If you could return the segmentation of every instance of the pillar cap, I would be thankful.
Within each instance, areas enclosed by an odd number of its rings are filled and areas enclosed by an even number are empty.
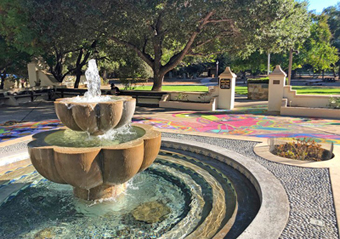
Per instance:
[[[225,71],[219,75],[219,78],[234,78],[238,76],[231,71],[230,67],[226,67]]]
[[[272,76],[270,75],[278,76],[282,76],[286,77],[287,76],[285,72],[281,69],[280,65],[277,65],[273,72],[269,75]]]

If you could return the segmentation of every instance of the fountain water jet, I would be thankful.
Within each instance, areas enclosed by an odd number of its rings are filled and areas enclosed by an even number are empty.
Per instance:
[[[75,140],[62,137],[67,134],[65,129],[40,133],[33,136],[33,141],[28,144],[30,157],[33,165],[40,174],[53,182],[72,185],[74,189],[74,195],[79,198],[87,200],[96,200],[119,195],[126,187],[125,183],[137,173],[143,171],[152,164],[159,152],[161,143],[161,134],[150,126],[133,124],[132,129],[136,137],[128,137],[112,144],[104,145],[100,144],[102,140],[98,137],[99,144],[90,145],[92,147],[86,147],[81,143],[88,139],[87,133]],[[84,97],[79,97],[60,99],[55,100],[55,107],[57,116],[64,125],[74,131],[88,132],[93,137],[104,135],[108,131],[121,128],[130,123],[135,110],[135,99],[127,96],[114,97],[100,96],[100,79],[95,60],[90,60],[86,74],[89,90]],[[61,138],[63,142],[70,139],[70,143],[53,144],[55,138]]]

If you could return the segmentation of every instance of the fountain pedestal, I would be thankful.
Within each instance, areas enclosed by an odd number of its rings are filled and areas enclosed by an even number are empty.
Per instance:
[[[73,188],[73,192],[76,197],[85,200],[89,201],[93,201],[101,199],[112,198],[116,198],[125,191],[127,187],[127,183],[123,183],[123,184],[113,186],[111,185],[101,185],[94,188],[92,188],[88,190],[75,187]]]
[[[55,102],[57,115],[64,125],[69,126],[74,130],[67,134],[65,129],[47,132],[39,133],[33,136],[33,141],[28,144],[30,157],[33,165],[40,174],[51,181],[64,184],[71,184],[74,188],[74,195],[79,198],[86,200],[94,200],[108,198],[116,196],[122,193],[126,187],[126,182],[132,178],[135,174],[144,170],[151,165],[157,156],[161,145],[161,133],[153,129],[152,126],[140,124],[133,124],[131,130],[136,133],[136,138],[130,138],[122,142],[117,142],[116,138],[112,139],[113,144],[101,145],[102,140],[97,136],[90,136],[100,143],[96,145],[87,146],[86,142],[89,136],[81,132],[77,133],[75,131],[83,131],[87,127],[93,135],[101,134],[113,128],[121,127],[131,122],[135,106],[135,99],[125,96],[110,102],[72,103],[73,98],[58,100]],[[86,136],[70,142],[69,144],[64,142],[76,134],[81,134]],[[56,139],[60,141],[53,141]]]

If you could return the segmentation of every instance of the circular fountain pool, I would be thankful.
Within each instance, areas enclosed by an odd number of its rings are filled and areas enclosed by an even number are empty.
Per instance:
[[[210,238],[223,229],[231,238],[236,237],[247,227],[255,216],[259,208],[259,198],[252,184],[238,171],[210,157],[179,150],[169,149],[163,149],[158,156],[154,164],[128,182],[128,187],[124,194],[115,199],[99,202],[87,202],[74,198],[71,186],[56,184],[46,180],[33,170],[10,182],[23,185],[20,190],[6,199],[0,207],[0,238],[43,238],[47,237],[58,238],[182,238]]]

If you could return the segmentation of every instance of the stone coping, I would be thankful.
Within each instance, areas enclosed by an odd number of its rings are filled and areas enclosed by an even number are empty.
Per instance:
[[[332,159],[324,161],[303,161],[280,157],[271,153],[269,150],[269,145],[264,140],[262,143],[258,144],[254,147],[254,151],[257,155],[266,159],[273,162],[299,167],[320,168],[328,168],[330,174],[331,186],[333,193],[335,210],[336,214],[337,223],[338,231],[340,231],[340,224],[339,226],[340,218],[340,171],[339,173],[340,167],[340,146],[334,145],[334,149],[333,152],[334,156]]]
[[[162,138],[162,145],[186,150],[211,156],[216,159],[227,164],[236,169],[246,176],[252,183],[255,187],[259,195],[261,201],[261,205],[258,213],[252,222],[238,238],[244,239],[251,238],[278,238],[281,234],[287,223],[289,215],[289,204],[287,195],[282,185],[277,178],[264,167],[250,159],[235,152],[216,146],[208,144],[191,141],[180,142],[178,140],[167,138]],[[222,238],[226,235],[226,231],[223,229],[213,238]]]

